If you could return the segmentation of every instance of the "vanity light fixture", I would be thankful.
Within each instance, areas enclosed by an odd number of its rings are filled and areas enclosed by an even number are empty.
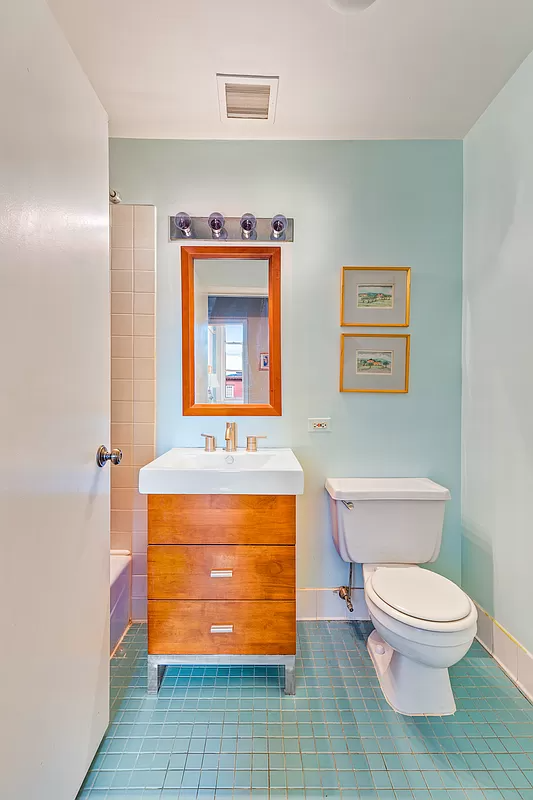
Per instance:
[[[208,225],[210,229],[212,234],[212,238],[217,239],[227,239],[227,233],[224,227],[225,223],[225,219],[223,215],[217,212],[213,212],[208,219]]]
[[[278,214],[272,218],[271,223],[271,239],[278,240],[284,240],[286,235],[287,228],[288,222],[286,217],[282,214]]]
[[[257,220],[255,216],[251,213],[247,213],[242,216],[240,220],[241,234],[243,239],[250,240],[256,240],[257,238],[256,225],[257,227]]]
[[[184,237],[189,238],[192,236],[192,220],[189,214],[185,212],[179,212],[175,217],[175,224],[177,229],[182,233]]]

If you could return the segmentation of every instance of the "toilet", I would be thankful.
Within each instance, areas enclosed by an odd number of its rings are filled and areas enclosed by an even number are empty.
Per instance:
[[[464,656],[471,646],[477,630],[477,610],[470,598],[451,580],[418,566],[435,561],[440,551],[445,505],[450,498],[449,490],[425,478],[393,478],[387,479],[344,478],[327,480],[325,487],[330,499],[333,539],[343,561],[362,563],[365,598],[374,629],[368,639],[367,646],[385,698],[394,710],[405,715],[452,715],[456,709],[448,669]]]

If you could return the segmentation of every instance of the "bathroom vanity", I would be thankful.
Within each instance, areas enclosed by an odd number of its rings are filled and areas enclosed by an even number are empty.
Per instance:
[[[295,565],[296,521],[296,495],[303,492],[303,471],[292,451],[287,449],[266,449],[255,452],[210,452],[189,448],[178,448],[168,452],[141,470],[139,489],[148,496],[148,691],[157,693],[166,664],[198,664],[281,665],[285,667],[285,693],[294,694],[294,669],[296,646]]]

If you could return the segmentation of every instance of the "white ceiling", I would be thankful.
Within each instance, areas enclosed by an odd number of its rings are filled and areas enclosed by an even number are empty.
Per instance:
[[[48,0],[109,115],[111,137],[209,139],[355,139],[462,138],[533,47],[533,0],[377,0],[368,10],[352,15],[339,14],[322,0],[66,0]],[[216,72],[280,76],[276,121],[273,125],[258,120],[220,122]]]

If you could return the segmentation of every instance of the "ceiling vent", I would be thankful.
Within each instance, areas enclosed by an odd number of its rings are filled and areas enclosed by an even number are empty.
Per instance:
[[[257,120],[273,124],[275,116],[279,78],[271,76],[253,76],[217,74],[218,93],[221,121],[226,123],[233,120]]]

